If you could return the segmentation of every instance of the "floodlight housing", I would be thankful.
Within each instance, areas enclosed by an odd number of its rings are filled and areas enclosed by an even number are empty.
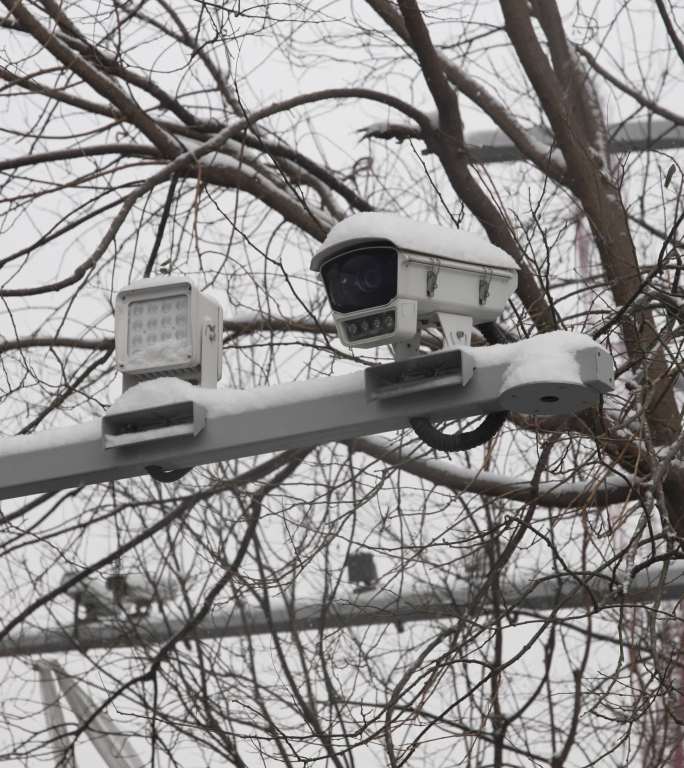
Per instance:
[[[472,325],[493,321],[499,316],[516,287],[518,266],[511,256],[482,238],[467,232],[413,221],[402,216],[385,213],[357,213],[335,225],[312,260],[311,269],[320,272],[328,295],[340,340],[348,346],[364,348],[412,341],[423,327],[441,325],[449,346],[468,346]]]
[[[222,343],[223,314],[220,304],[215,300],[201,293],[188,278],[170,277],[144,278],[129,285],[117,294],[115,308],[115,343],[117,367],[123,375],[123,390],[139,382],[164,376],[176,377],[204,387],[215,387],[222,374]]]

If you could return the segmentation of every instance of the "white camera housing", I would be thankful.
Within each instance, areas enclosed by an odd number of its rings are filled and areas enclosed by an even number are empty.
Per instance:
[[[188,278],[170,277],[144,278],[131,284],[117,294],[115,308],[115,343],[117,367],[124,377],[123,390],[141,381],[166,376],[173,376],[204,387],[215,387],[222,374],[222,343],[223,315],[221,305],[215,300],[202,294]]]
[[[499,316],[517,286],[518,265],[510,255],[487,241],[470,233],[417,222],[398,215],[383,213],[358,213],[336,224],[311,262],[311,269],[321,273],[332,308],[339,337],[347,346],[363,348],[414,341],[421,328],[438,324],[442,326],[448,346],[469,345],[472,325],[492,321]]]

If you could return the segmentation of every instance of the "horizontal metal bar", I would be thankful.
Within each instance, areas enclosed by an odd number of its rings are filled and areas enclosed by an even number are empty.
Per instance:
[[[615,123],[608,126],[608,152],[612,154],[624,152],[640,152],[650,150],[666,150],[684,147],[684,127],[663,119],[642,119]],[[471,160],[478,163],[512,162],[524,159],[521,153],[504,132],[499,129],[491,129],[466,134],[465,140]],[[532,130],[531,135],[539,142],[548,143],[552,137],[545,132]]]
[[[417,621],[456,618],[472,609],[472,597],[476,588],[460,585],[450,590],[440,588],[415,590],[401,596],[389,590],[368,591],[326,603],[306,602],[291,606],[275,605],[266,613],[258,607],[236,606],[233,610],[217,612],[204,620],[188,635],[188,639],[207,639],[380,624],[399,624]],[[500,601],[511,611],[551,611],[583,608],[594,612],[622,604],[643,604],[659,599],[663,601],[678,600],[684,595],[684,567],[671,565],[665,575],[661,567],[640,571],[628,586],[622,587],[606,578],[565,575],[501,585]],[[188,620],[181,618],[144,619],[80,624],[77,635],[71,627],[58,627],[28,632],[0,641],[0,657],[160,644],[182,630]],[[487,613],[489,609],[486,600],[475,612]]]
[[[590,337],[557,332],[561,348],[558,352],[541,336],[506,345],[466,350],[476,361],[474,373],[466,386],[455,385],[386,399],[372,399],[367,390],[363,372],[246,391],[230,389],[203,389],[178,380],[148,381],[131,388],[110,413],[120,411],[119,406],[129,398],[132,412],[147,406],[151,409],[189,399],[206,408],[206,426],[195,436],[176,436],[136,445],[105,450],[100,419],[81,425],[0,440],[0,499],[51,491],[146,474],[149,465],[171,470],[287,449],[307,447],[407,427],[412,416],[457,418],[513,408],[522,413],[570,414],[594,404],[603,388],[595,372],[597,355],[608,355]],[[540,367],[539,363],[552,349],[556,365]],[[581,375],[568,383],[563,371],[579,371]]]

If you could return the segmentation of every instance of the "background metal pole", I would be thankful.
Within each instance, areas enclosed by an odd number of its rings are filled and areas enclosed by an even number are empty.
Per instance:
[[[684,127],[665,119],[645,119],[609,124],[608,129],[608,152],[612,154],[627,152],[641,152],[651,150],[662,151],[684,147]],[[470,156],[473,162],[486,164],[500,162],[511,162],[523,160],[523,156],[502,130],[495,128],[466,134],[465,142],[468,147]],[[540,128],[529,132],[536,140],[549,145],[549,149],[554,148],[549,143],[552,137]]]
[[[420,589],[398,595],[388,590],[367,591],[328,602],[304,602],[291,606],[283,605],[273,606],[268,614],[259,608],[238,605],[231,611],[218,612],[201,622],[188,639],[208,639],[369,625],[455,618],[467,613],[486,614],[489,606],[484,602],[478,606],[470,605],[476,587],[458,585],[451,589]],[[629,584],[621,586],[606,578],[565,575],[501,585],[501,599],[510,611],[552,611],[582,608],[594,612],[617,605],[679,600],[684,594],[684,565],[670,565],[667,570],[654,568],[639,572]],[[27,632],[0,642],[0,657],[18,656],[91,649],[143,646],[163,643],[185,627],[186,619],[165,617],[155,619],[123,620],[81,624],[76,635],[71,627],[58,627]]]

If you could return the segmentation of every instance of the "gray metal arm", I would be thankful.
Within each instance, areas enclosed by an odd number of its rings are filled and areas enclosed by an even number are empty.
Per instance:
[[[612,154],[632,151],[637,152],[652,150],[664,151],[684,147],[684,126],[675,124],[665,119],[637,119],[608,125],[608,152]],[[483,130],[466,134],[465,141],[468,147],[470,156],[474,162],[483,163],[513,162],[524,159],[518,149],[502,130],[495,128],[490,130]],[[548,144],[551,138],[546,132],[539,129],[530,131],[531,136],[543,144]]]
[[[416,590],[399,595],[389,590],[369,591],[325,604],[318,602],[302,602],[291,608],[284,605],[273,605],[268,615],[258,608],[246,607],[217,612],[200,623],[189,637],[196,639],[207,639],[365,625],[398,623],[457,617],[472,609],[473,589],[459,584],[452,589],[436,588]],[[669,565],[667,573],[655,567],[639,572],[629,584],[623,587],[606,578],[565,575],[518,582],[501,586],[501,599],[511,611],[544,611],[583,608],[593,611],[623,603],[638,604],[658,600],[679,600],[684,594],[684,566]],[[0,657],[160,644],[172,637],[186,625],[183,618],[106,622],[80,625],[77,639],[71,628],[59,627],[28,632],[0,641]],[[475,612],[486,613],[489,609],[485,602]]]
[[[176,380],[148,381],[131,388],[106,418],[71,427],[0,440],[0,499],[63,489],[146,474],[146,468],[180,469],[213,462],[336,441],[407,427],[412,417],[457,418],[505,410],[528,413],[569,414],[597,404],[601,394],[612,389],[613,367],[609,354],[588,336],[557,332],[506,345],[443,352],[356,373],[253,390],[207,390]],[[154,415],[166,417],[169,425],[159,428]],[[123,405],[127,402],[134,403],[127,412]]]

